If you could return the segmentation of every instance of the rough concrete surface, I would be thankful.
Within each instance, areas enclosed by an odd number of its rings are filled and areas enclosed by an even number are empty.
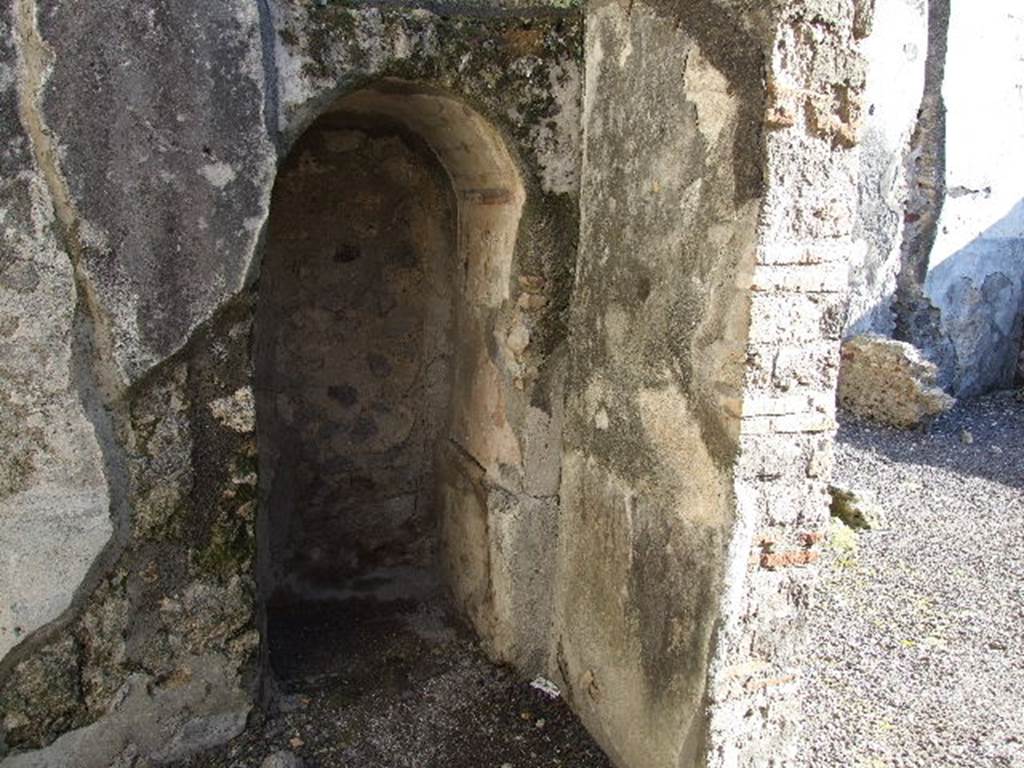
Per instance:
[[[68,203],[82,220],[78,230],[83,271],[99,300],[113,340],[112,356],[118,375],[132,381],[185,344],[191,333],[244,285],[265,220],[277,154],[264,115],[266,83],[258,2],[141,5],[119,0],[106,4],[70,0],[36,5],[35,0],[18,0],[38,17],[46,79],[39,95],[39,109],[60,153],[60,171],[66,180]],[[88,65],[80,58],[88,50]]]
[[[1024,481],[1019,453],[1024,436],[1024,403],[1009,391],[960,402],[954,410],[939,417],[926,432],[904,432],[849,419],[842,422],[837,449],[836,483],[870,492],[886,512],[886,525],[870,532],[834,534],[822,581],[809,611],[808,666],[802,694],[808,701],[798,766],[821,767],[948,766],[952,768],[1008,768],[1024,765],[1024,709],[1020,708],[1024,671],[1020,631],[1024,616]],[[966,429],[975,439],[968,445],[960,439]]]
[[[47,144],[37,113],[38,75],[31,72],[34,58],[21,37],[29,23],[19,5],[6,4],[0,21],[0,147],[0,371],[0,565],[0,658],[41,626],[57,618],[69,607],[76,590],[114,533],[102,441],[106,439],[104,417],[97,412],[98,400],[89,361],[91,325],[75,262],[62,243],[62,222],[54,212],[54,177],[43,169]]]

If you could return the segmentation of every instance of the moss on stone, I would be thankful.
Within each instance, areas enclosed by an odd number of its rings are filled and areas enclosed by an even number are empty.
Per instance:
[[[856,566],[859,544],[856,532],[838,519],[834,519],[830,522],[828,537],[829,545],[835,554],[836,562],[840,567],[851,567]]]
[[[255,539],[253,527],[250,521],[225,514],[215,522],[214,528],[210,533],[208,544],[195,553],[195,563],[199,568],[221,580],[229,579],[233,575],[249,571],[255,549]]]
[[[231,462],[227,484],[221,495],[221,508],[209,532],[208,542],[195,552],[195,564],[205,572],[223,581],[228,580],[234,576],[248,573],[251,569],[256,550],[255,531],[255,510],[258,499],[256,482],[257,474],[257,458],[254,447],[250,444],[238,453]]]
[[[876,529],[884,526],[884,512],[874,501],[862,493],[833,486],[829,488],[831,496],[831,516],[839,520],[851,529]]]
[[[85,716],[82,706],[82,692],[80,670],[80,649],[74,637],[66,636],[61,640],[43,647],[39,652],[17,666],[0,690],[0,712],[4,716],[0,720],[0,742],[6,742],[8,747],[32,748],[44,745],[61,733],[84,724]]]

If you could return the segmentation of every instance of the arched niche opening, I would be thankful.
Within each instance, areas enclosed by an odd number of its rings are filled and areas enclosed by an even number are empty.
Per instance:
[[[269,666],[277,679],[309,677],[349,650],[344,643],[386,642],[362,629],[394,620],[394,611],[429,613],[446,594],[481,635],[493,630],[489,537],[482,477],[521,462],[517,440],[504,414],[506,380],[492,354],[495,316],[508,301],[516,237],[525,194],[517,167],[498,131],[477,113],[450,95],[389,79],[341,97],[300,136],[278,174],[259,283],[255,359],[260,451],[260,576]]]

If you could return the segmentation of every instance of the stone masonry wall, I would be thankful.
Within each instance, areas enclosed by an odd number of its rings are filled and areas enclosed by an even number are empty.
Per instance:
[[[410,78],[465,99],[492,116],[521,168],[529,194],[499,320],[489,331],[506,337],[517,321],[529,330],[528,348],[508,357],[506,385],[518,395],[506,405],[524,440],[525,479],[504,479],[493,509],[502,583],[514,587],[517,626],[502,635],[506,654],[541,672],[548,634],[523,607],[551,587],[518,553],[527,547],[542,554],[555,537],[556,486],[547,481],[559,408],[557,352],[562,343],[574,264],[578,152],[579,24],[564,13],[438,15],[424,10],[326,7],[298,2],[196,4],[4,0],[0,70],[6,251],[0,262],[0,320],[6,388],[0,429],[16,438],[3,458],[4,563],[0,568],[0,749],[5,765],[109,766],[118,759],[168,759],[231,737],[244,723],[257,688],[256,465],[250,347],[258,257],[277,159],[319,112],[353,87],[383,76]],[[37,564],[43,559],[60,567],[51,574]]]
[[[739,441],[733,476],[736,511],[730,538],[721,617],[709,686],[711,720],[708,766],[783,765],[799,747],[801,642],[801,608],[811,599],[818,554],[828,516],[827,484],[831,470],[839,339],[845,322],[847,267],[863,255],[854,234],[859,138],[864,111],[865,71],[858,44],[870,31],[872,18],[869,4],[810,1],[786,4],[772,22],[766,112],[766,172],[755,265],[751,280],[750,324],[746,344],[748,362],[739,412]]]
[[[243,727],[250,708],[258,642],[255,620],[255,426],[248,357],[249,305],[243,301],[224,310],[213,323],[203,326],[188,348],[149,375],[134,388],[117,435],[123,448],[124,503],[130,511],[111,565],[63,621],[32,637],[35,642],[10,655],[0,689],[1,733],[7,748],[40,747],[69,731],[40,756],[11,757],[3,765],[110,765],[125,749],[169,759],[231,736]]]
[[[865,257],[855,232],[860,130],[864,114],[865,70],[858,48],[873,22],[870,4],[821,1],[776,3],[748,13],[727,3],[592,4],[588,10],[582,246],[574,319],[563,477],[562,574],[555,660],[573,706],[616,761],[628,766],[782,765],[798,746],[801,608],[809,600],[827,513],[839,340],[846,321],[848,265]],[[620,179],[604,159],[611,152],[628,163]],[[703,166],[707,170],[688,188],[686,173]],[[639,278],[638,300],[620,297]],[[658,426],[668,424],[673,440],[665,444]],[[680,300],[663,304],[663,288]],[[665,255],[672,272],[658,272]],[[616,118],[629,114],[628,131]]]
[[[460,212],[460,254],[466,261],[468,306],[457,319],[462,348],[453,371],[456,407],[441,487],[442,541],[460,545],[443,549],[442,560],[458,578],[456,600],[492,656],[536,673],[546,671],[551,628],[548,619],[558,533],[559,444],[565,340],[578,234],[579,122],[582,30],[578,14],[542,11],[503,14],[351,7],[336,3],[322,7],[294,0],[274,2],[275,66],[280,75],[278,124],[286,143],[298,136],[318,113],[343,101],[347,109],[386,110],[429,143],[453,179]],[[515,162],[525,201],[517,201],[509,179],[495,179],[493,157],[478,182],[457,172],[493,152],[485,146],[462,149],[453,138],[465,136],[460,120],[472,120],[483,114]],[[400,96],[403,87],[423,96],[450,94],[466,104],[448,113],[436,102],[418,113],[415,99]],[[517,228],[510,238],[499,221],[504,209],[517,202],[522,206]],[[370,102],[360,102],[361,87],[381,83]],[[388,102],[388,89],[394,89],[401,101]]]

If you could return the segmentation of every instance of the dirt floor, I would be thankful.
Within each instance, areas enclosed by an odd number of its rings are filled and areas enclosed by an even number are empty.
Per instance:
[[[448,610],[439,587],[422,588],[428,577],[418,578],[416,591],[398,588],[411,574],[389,574],[355,586],[338,599],[300,603],[271,610],[269,630],[272,663],[281,691],[272,710],[255,715],[247,731],[224,747],[193,757],[176,768],[259,768],[269,756],[284,751],[266,765],[279,768],[297,765],[292,754],[307,768],[493,768],[610,768],[610,763],[559,697],[552,699],[509,670],[492,665]]]

